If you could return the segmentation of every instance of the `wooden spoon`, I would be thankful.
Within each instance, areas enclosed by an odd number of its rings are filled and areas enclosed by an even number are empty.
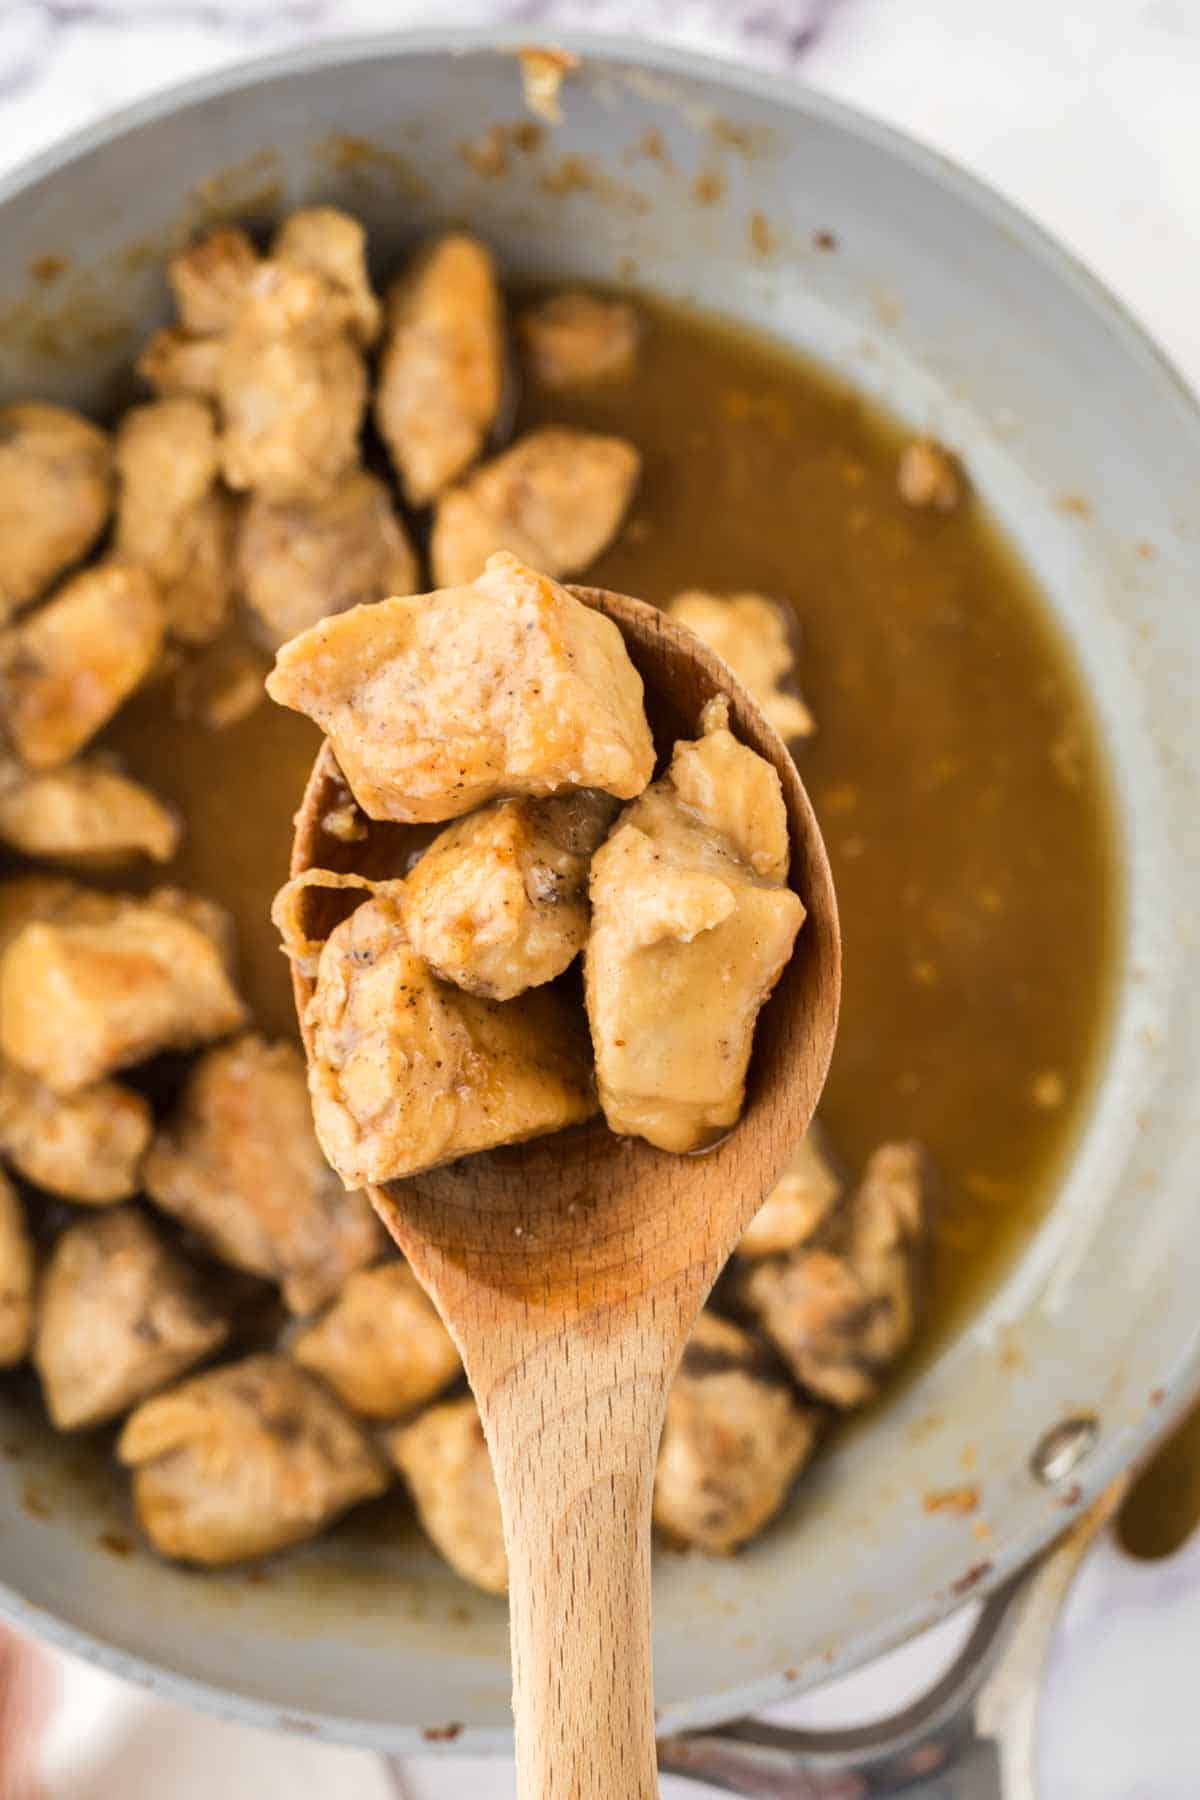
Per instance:
[[[791,881],[809,909],[794,955],[758,1022],[744,1118],[722,1142],[704,1154],[679,1157],[609,1133],[601,1123],[474,1158],[370,1191],[374,1206],[440,1311],[457,1345],[480,1409],[500,1494],[508,1556],[519,1791],[524,1800],[642,1800],[657,1793],[650,1628],[651,1489],[667,1391],[693,1322],[723,1264],[809,1124],[827,1073],[840,999],[840,944],[835,898],[825,850],[806,792],[783,742],[727,668],[697,637],[651,606],[607,591],[576,587],[575,596],[615,620],[645,684],[648,714],[661,758],[677,739],[694,737],[701,708],[715,692],[730,696],[733,732],[775,766],[782,783],[792,843]],[[429,831],[370,822],[365,840],[347,845],[321,823],[347,796],[328,743],[318,755],[296,823],[291,873],[317,867],[395,875]],[[313,984],[297,971],[293,977],[302,1032],[312,1053],[305,1013]]]

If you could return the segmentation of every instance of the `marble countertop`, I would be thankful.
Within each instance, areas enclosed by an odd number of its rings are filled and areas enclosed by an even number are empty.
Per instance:
[[[1195,0],[820,0],[446,0],[439,6],[407,0],[0,0],[0,173],[72,130],[163,85],[317,35],[503,17],[539,30],[556,21],[654,35],[786,70],[904,128],[986,179],[1055,232],[1128,303],[1196,387],[1200,385],[1200,213],[1193,190],[1200,157],[1200,7]],[[1200,1535],[1165,1563],[1134,1564],[1106,1537],[1093,1552],[1073,1592],[1052,1655],[1039,1739],[1040,1791],[1054,1800],[1192,1800],[1200,1790],[1200,1719],[1190,1678],[1200,1656]],[[100,1800],[119,1792],[172,1800],[281,1796],[301,1784],[309,1800],[385,1800],[393,1791],[372,1758],[199,1720],[120,1687],[108,1677],[63,1660],[42,1778],[51,1800]],[[901,1704],[938,1672],[965,1629],[960,1619],[788,1711],[806,1723],[856,1722]],[[414,1800],[467,1795],[496,1800],[513,1792],[511,1771],[502,1764],[422,1759],[404,1771]],[[681,1800],[702,1790],[668,1778],[662,1791]]]

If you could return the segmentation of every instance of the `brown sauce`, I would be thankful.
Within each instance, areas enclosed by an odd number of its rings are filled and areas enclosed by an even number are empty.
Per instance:
[[[1154,1455],[1126,1496],[1117,1519],[1117,1533],[1122,1546],[1137,1558],[1155,1560],[1172,1555],[1185,1543],[1200,1522],[1200,1405],[1192,1410]]]

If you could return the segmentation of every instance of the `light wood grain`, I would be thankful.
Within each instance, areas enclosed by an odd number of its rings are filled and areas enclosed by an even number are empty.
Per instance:
[[[439,1309],[458,1346],[483,1419],[501,1497],[510,1567],[514,1694],[521,1800],[636,1800],[656,1794],[650,1635],[650,1507],[654,1465],[668,1387],[696,1315],[738,1238],[807,1127],[825,1079],[834,1037],[840,989],[840,947],[835,899],[824,846],[804,788],[785,746],[723,663],[689,632],[644,603],[595,589],[574,588],[578,597],[615,619],[646,685],[647,710],[662,760],[678,737],[693,737],[702,705],[717,691],[729,695],[735,734],[774,764],[783,785],[792,844],[791,882],[809,910],[794,955],[759,1022],[743,1121],[722,1143],[702,1156],[676,1157],[594,1125],[473,1159],[371,1192],[373,1203]],[[348,845],[322,831],[321,821],[337,798],[340,778],[328,744],[318,756],[297,820],[291,873],[313,866],[394,875],[413,839],[405,827],[371,824],[365,842]],[[311,985],[298,971],[294,978],[302,1031]]]

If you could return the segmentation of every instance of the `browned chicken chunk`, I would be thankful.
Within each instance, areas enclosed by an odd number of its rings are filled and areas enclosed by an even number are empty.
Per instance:
[[[251,281],[249,293],[225,342],[219,381],[224,476],[232,489],[253,489],[278,504],[321,498],[359,459],[359,429],[367,399],[367,379],[362,353],[347,329],[348,305],[323,279],[308,270],[266,262]]]
[[[295,211],[287,217],[271,244],[271,260],[315,272],[344,301],[350,330],[362,345],[370,346],[379,334],[382,315],[380,304],[371,288],[366,261],[366,232],[358,220],[333,206],[318,206]]]
[[[332,932],[321,954],[309,1018],[313,1034],[309,1084],[317,1132],[326,1155],[349,1188],[401,1178],[475,1152],[559,1130],[594,1113],[586,1039],[566,1001],[554,991],[538,989],[502,1005],[438,982],[405,938],[396,883],[387,884]]]
[[[176,1113],[155,1140],[144,1166],[145,1190],[158,1205],[193,1229],[223,1261],[279,1283],[290,1310],[305,1313],[331,1299],[351,1271],[376,1258],[383,1246],[383,1234],[363,1194],[347,1194],[325,1162],[314,1135],[306,1088],[303,1058],[291,1043],[269,1043],[252,1032],[204,1054],[191,1070]]]
[[[484,997],[506,1001],[561,974],[583,947],[588,933],[587,875],[590,858],[615,816],[617,804],[610,796],[587,790],[542,801],[497,801],[443,830],[419,859],[401,890],[404,925],[412,946],[440,978]]]
[[[524,309],[517,319],[517,331],[526,363],[535,380],[546,388],[562,388],[629,376],[633,372],[639,337],[639,322],[634,308],[626,301],[601,297],[583,290],[571,289],[556,293]]]
[[[493,552],[505,550],[553,578],[583,572],[615,536],[632,495],[641,464],[637,450],[626,440],[565,427],[547,426],[530,432],[439,499],[429,547],[434,582],[447,587],[472,581],[481,574]]]
[[[669,772],[623,812],[612,834],[593,858],[591,875],[592,927],[585,958],[586,996],[601,1104],[613,1131],[641,1136],[662,1149],[681,1152],[700,1147],[739,1119],[756,1018],[788,960],[806,909],[786,883],[789,857],[786,813],[778,776],[770,764],[732,737],[726,702],[718,699],[706,708],[698,741],[676,743]]]
[[[301,1331],[291,1345],[291,1354],[307,1369],[323,1378],[353,1412],[379,1420],[401,1419],[433,1398],[462,1372],[460,1359],[447,1330],[407,1264],[391,1261],[351,1273],[329,1310]]]
[[[241,592],[264,628],[262,634],[273,649],[328,616],[395,595],[411,595],[419,585],[420,572],[417,558],[384,484],[361,468],[351,470],[321,499],[280,506],[257,494],[246,507],[238,535],[237,570]]]
[[[954,512],[961,501],[964,485],[960,466],[954,456],[933,438],[917,438],[906,446],[900,457],[897,472],[897,487],[902,501],[916,509],[931,509],[944,513]]]
[[[61,1094],[75,1093],[117,1069],[131,1066],[167,1048],[187,1048],[234,1031],[244,1021],[244,1008],[229,979],[223,945],[213,937],[208,909],[198,918],[169,889],[142,900],[120,895],[89,895],[83,917],[74,909],[24,926],[9,943],[0,960],[0,1052]]]
[[[117,1447],[121,1461],[134,1469],[133,1496],[138,1519],[153,1545],[167,1557],[204,1566],[217,1566],[265,1555],[316,1536],[346,1509],[381,1493],[389,1483],[385,1468],[367,1436],[327,1390],[286,1356],[260,1355],[195,1376],[142,1404],[126,1423]]]
[[[479,241],[463,233],[450,233],[425,248],[387,294],[387,325],[375,403],[377,426],[388,448],[407,503],[418,508],[431,502],[480,455],[500,407],[504,382],[503,318],[495,271],[489,252]]]
[[[227,332],[235,323],[261,262],[247,234],[238,227],[218,226],[199,237],[168,262],[167,273],[183,330],[194,337],[207,337]]]
[[[180,834],[179,820],[148,789],[99,760],[84,759],[55,769],[32,772],[15,763],[0,771],[0,840],[24,855],[84,867],[112,867],[143,856],[166,862],[175,854]]]
[[[0,1368],[13,1367],[25,1358],[31,1341],[34,1322],[34,1294],[36,1271],[34,1250],[20,1198],[10,1181],[0,1171]]]
[[[819,1413],[797,1402],[785,1378],[749,1335],[707,1310],[701,1314],[669,1394],[654,1486],[654,1522],[676,1544],[692,1546],[712,1554],[728,1554],[762,1531],[779,1509],[817,1442]]]
[[[186,396],[215,401],[218,396],[221,364],[224,352],[224,339],[220,336],[194,337],[175,327],[164,327],[152,334],[144,346],[135,365],[137,372],[160,397]]]
[[[163,639],[163,609],[151,578],[139,567],[111,561],[73,576],[52,598],[0,636],[0,726],[23,761],[33,769],[53,768],[71,759],[107,721],[150,670],[158,655]]]
[[[150,1143],[153,1128],[149,1106],[140,1094],[114,1081],[100,1081],[70,1096],[56,1095],[35,1077],[0,1058],[0,1153],[25,1179],[44,1190],[81,1204],[104,1205],[133,1196],[140,1186],[141,1161]]]
[[[47,1261],[41,1281],[33,1357],[52,1422],[59,1431],[91,1427],[114,1418],[173,1381],[218,1348],[228,1336],[229,1320],[201,1291],[192,1267],[170,1249],[136,1206],[122,1206],[74,1224],[60,1235]]]
[[[547,795],[567,787],[592,787],[626,798],[641,792],[653,771],[654,749],[643,708],[643,688],[615,625],[509,555],[500,555],[472,585],[416,597],[401,597],[327,619],[282,648],[266,685],[273,699],[313,718],[330,737],[340,766],[358,803],[370,817],[407,822],[437,822],[465,814],[500,794]]]
[[[0,406],[0,621],[36,597],[92,547],[107,521],[112,497],[111,452],[107,434],[79,414],[63,407],[33,401]]]
[[[814,1120],[785,1171],[745,1231],[735,1250],[735,1256],[751,1259],[785,1253],[808,1241],[827,1219],[842,1195],[842,1183],[827,1152],[821,1130]]]
[[[816,730],[813,715],[798,695],[782,684],[793,679],[795,660],[782,607],[757,593],[737,593],[724,596],[692,588],[677,595],[666,610],[672,617],[691,630],[720,655],[747,688],[766,717],[785,740],[808,737]]]
[[[875,1396],[881,1375],[910,1342],[915,1320],[917,1292],[929,1239],[932,1183],[929,1162],[918,1144],[898,1143],[883,1145],[869,1160],[860,1185],[811,1247],[805,1246],[786,1257],[758,1262],[745,1278],[740,1291],[749,1312],[784,1358],[798,1381],[814,1395],[843,1409],[861,1405]]]
[[[387,1434],[388,1451],[411,1491],[421,1523],[437,1550],[464,1579],[488,1593],[503,1594],[507,1587],[507,1565],[500,1505],[490,1458],[475,1401],[469,1396],[434,1406],[412,1423],[398,1426]]]

